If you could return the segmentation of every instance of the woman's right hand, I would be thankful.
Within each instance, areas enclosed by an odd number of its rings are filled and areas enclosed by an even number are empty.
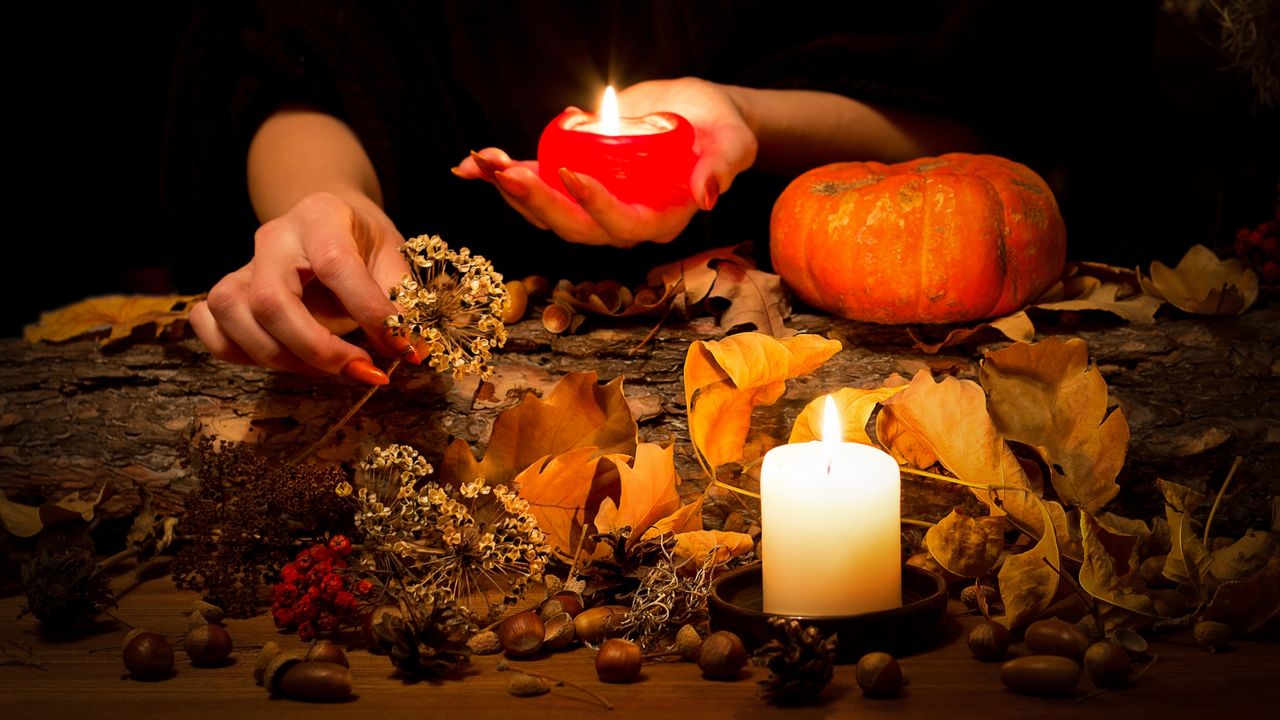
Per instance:
[[[368,352],[339,337],[359,326],[378,349],[389,355],[417,359],[405,340],[388,336],[383,321],[398,310],[387,294],[409,268],[398,250],[404,239],[377,203],[357,192],[343,197],[323,191],[305,196],[286,213],[262,225],[256,234],[254,256],[247,265],[223,278],[210,291],[207,300],[192,308],[190,320],[197,335],[215,357],[223,360],[309,374],[346,374],[370,384],[384,384],[387,378],[373,366]]]

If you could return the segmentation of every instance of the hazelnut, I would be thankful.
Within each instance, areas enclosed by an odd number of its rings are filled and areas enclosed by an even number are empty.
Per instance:
[[[254,677],[257,684],[264,684],[266,671],[271,660],[282,652],[281,646],[273,641],[269,641],[263,645],[256,658],[254,670]]]
[[[168,640],[159,634],[152,632],[135,630],[131,632],[123,652],[123,660],[130,677],[134,679],[145,680],[161,679],[172,674],[174,669],[174,654]]]
[[[581,613],[584,607],[584,603],[582,597],[578,592],[570,591],[558,591],[551,598],[560,602],[563,611],[574,617]]]
[[[1043,695],[1057,695],[1066,693],[1075,688],[1080,676],[1080,667],[1070,658],[1053,655],[1032,655],[1007,661],[1001,668],[1001,680],[1010,689],[1017,693]]]
[[[496,633],[492,631],[482,631],[471,637],[467,642],[468,649],[474,654],[479,655],[488,655],[495,654],[502,651],[501,643]]]
[[[496,631],[502,648],[509,657],[524,657],[532,655],[540,649],[546,635],[544,623],[533,610],[527,610],[509,617],[500,624]]]
[[[1131,661],[1123,648],[1111,642],[1100,642],[1090,645],[1084,656],[1084,668],[1092,684],[1097,688],[1114,688],[1125,684],[1132,674],[1133,667]]]
[[[543,601],[538,607],[538,614],[544,623],[556,616],[566,612],[565,608],[558,598],[552,597]]]
[[[883,652],[873,652],[865,655],[858,661],[856,671],[857,682],[866,696],[879,698],[896,696],[906,683],[906,679],[897,660],[892,656]]]
[[[353,688],[353,677],[349,668],[332,663],[316,661],[305,661],[294,663],[284,668],[279,675],[275,685],[275,692],[290,698],[324,702],[341,701],[350,698]]]
[[[639,678],[642,656],[639,646],[628,640],[615,638],[605,641],[596,655],[595,664],[597,675],[602,682],[613,683],[631,683]]]
[[[349,662],[343,649],[337,644],[327,640],[319,640],[312,644],[306,653],[305,660],[312,661],[328,662],[350,668]]]
[[[685,661],[697,661],[701,647],[702,639],[696,628],[691,625],[685,624],[679,630],[676,637],[675,645],[675,649]]]
[[[194,666],[201,667],[213,666],[223,663],[231,653],[233,649],[232,639],[226,629],[220,625],[206,624],[191,628],[183,640],[183,648]]]
[[[1001,623],[990,620],[985,620],[970,629],[966,637],[967,645],[974,657],[983,661],[999,660],[1005,656],[1012,639],[1010,631]]]
[[[629,608],[622,606],[598,606],[583,611],[574,618],[575,632],[576,638],[583,642],[594,645],[601,642],[610,636],[618,634],[618,628],[626,618]]]
[[[1075,625],[1053,618],[1032,622],[1025,631],[1024,641],[1033,655],[1054,655],[1069,658],[1079,663],[1089,644],[1088,638]]]
[[[727,631],[719,631],[711,634],[701,643],[697,661],[704,677],[720,679],[728,679],[738,677],[748,659],[743,641],[735,634]]]
[[[501,319],[504,324],[513,324],[520,321],[524,316],[528,306],[529,294],[527,287],[521,281],[508,281],[504,285],[508,293],[508,302],[501,315]]]
[[[543,644],[544,649],[553,651],[563,649],[574,641],[574,622],[572,617],[565,611],[544,622],[545,632]]]
[[[1232,638],[1232,631],[1230,626],[1224,623],[1212,621],[1200,621],[1193,627],[1193,636],[1195,640],[1201,647],[1210,652],[1216,652],[1227,647],[1230,643]]]

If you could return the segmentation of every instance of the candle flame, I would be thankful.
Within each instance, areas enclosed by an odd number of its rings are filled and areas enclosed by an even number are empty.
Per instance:
[[[612,136],[617,136],[621,134],[621,125],[616,93],[612,86],[607,86],[602,99],[599,116],[602,134]]]
[[[843,442],[843,427],[833,395],[828,394],[826,398],[823,413],[822,442],[830,446]]]

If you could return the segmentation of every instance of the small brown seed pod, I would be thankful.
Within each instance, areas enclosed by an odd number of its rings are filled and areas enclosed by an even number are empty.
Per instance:
[[[1089,645],[1089,639],[1074,625],[1055,618],[1034,621],[1027,628],[1024,635],[1024,640],[1029,650],[1036,655],[1054,655],[1069,658],[1079,663]]]
[[[225,617],[225,613],[223,609],[217,606],[202,600],[198,600],[193,603],[193,614],[199,614],[207,623],[216,624],[221,624]]]
[[[862,656],[858,662],[856,670],[856,680],[865,696],[879,698],[896,696],[907,682],[898,661],[892,656],[882,652],[873,652]]]
[[[985,620],[970,629],[966,637],[966,643],[974,657],[983,661],[1001,660],[1006,654],[1012,639],[1010,631],[1001,623],[990,620]]]
[[[747,654],[743,642],[736,634],[726,631],[719,631],[711,634],[702,642],[697,661],[704,677],[719,679],[729,679],[738,677],[747,661]]]
[[[548,693],[551,688],[542,678],[515,672],[508,682],[507,689],[508,693],[517,697],[534,697]]]
[[[575,617],[582,612],[584,605],[583,598],[578,592],[561,590],[553,595],[551,599],[558,600],[563,610],[573,617]]]
[[[141,680],[152,680],[165,678],[174,672],[174,655],[171,646],[166,638],[154,632],[130,632],[132,636],[123,651],[123,660],[130,677]]]
[[[603,682],[612,683],[631,683],[639,678],[642,660],[642,654],[638,645],[627,640],[614,638],[604,642],[596,656],[595,663],[598,678]]]
[[[207,624],[191,628],[186,635],[183,642],[183,648],[195,667],[208,667],[223,663],[233,651],[233,645],[231,637],[225,628],[219,625]]]
[[[1163,587],[1167,586],[1171,583],[1163,574],[1163,570],[1167,560],[1167,554],[1150,556],[1142,561],[1139,567],[1139,573],[1144,582],[1150,587]]]
[[[496,632],[504,652],[511,657],[524,657],[535,654],[541,647],[546,634],[544,623],[532,609],[515,614],[503,621],[498,627]]]
[[[574,324],[575,312],[567,303],[557,300],[548,305],[543,311],[542,320],[545,329],[554,334],[561,334],[571,330]]]
[[[998,600],[998,593],[995,588],[989,585],[970,585],[962,589],[960,596],[962,602],[968,609],[975,609],[979,607],[978,598],[980,592],[989,606]]]
[[[1201,647],[1210,652],[1216,652],[1229,646],[1232,639],[1232,631],[1230,626],[1224,623],[1213,621],[1200,621],[1193,627],[1193,636],[1195,640]]]
[[[520,281],[524,286],[529,297],[536,299],[543,297],[550,293],[551,285],[549,281],[545,276],[539,275],[531,275],[524,278]]]
[[[498,653],[502,651],[501,643],[496,633],[492,631],[483,631],[473,636],[467,641],[467,645],[473,654],[480,655],[489,655]]]

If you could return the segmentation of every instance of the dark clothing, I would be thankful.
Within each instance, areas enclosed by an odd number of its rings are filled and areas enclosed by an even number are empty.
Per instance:
[[[1058,163],[1082,141],[1061,132],[1064,120],[1055,116],[1054,76],[1066,74],[1061,59],[1080,57],[1080,11],[1034,9],[1026,2],[847,2],[803,9],[791,3],[706,0],[559,2],[346,2],[313,1],[211,3],[196,10],[176,72],[166,170],[167,216],[178,242],[174,281],[181,290],[202,290],[249,259],[256,226],[245,187],[245,156],[256,127],[278,107],[295,104],[318,107],[348,122],[361,140],[381,180],[387,213],[406,236],[431,233],[493,259],[498,270],[514,278],[537,271],[555,277],[633,280],[654,264],[693,253],[702,247],[752,240],[759,256],[767,256],[769,209],[788,179],[744,173],[711,214],[701,212],[683,236],[670,245],[623,250],[572,245],[530,226],[485,183],[459,180],[448,171],[472,149],[498,145],[520,159],[533,159],[541,128],[568,104],[594,109],[606,80],[620,88],[647,79],[686,76],[758,87],[816,89],[962,119],[987,140],[988,150],[1026,162],[1053,182]]]

